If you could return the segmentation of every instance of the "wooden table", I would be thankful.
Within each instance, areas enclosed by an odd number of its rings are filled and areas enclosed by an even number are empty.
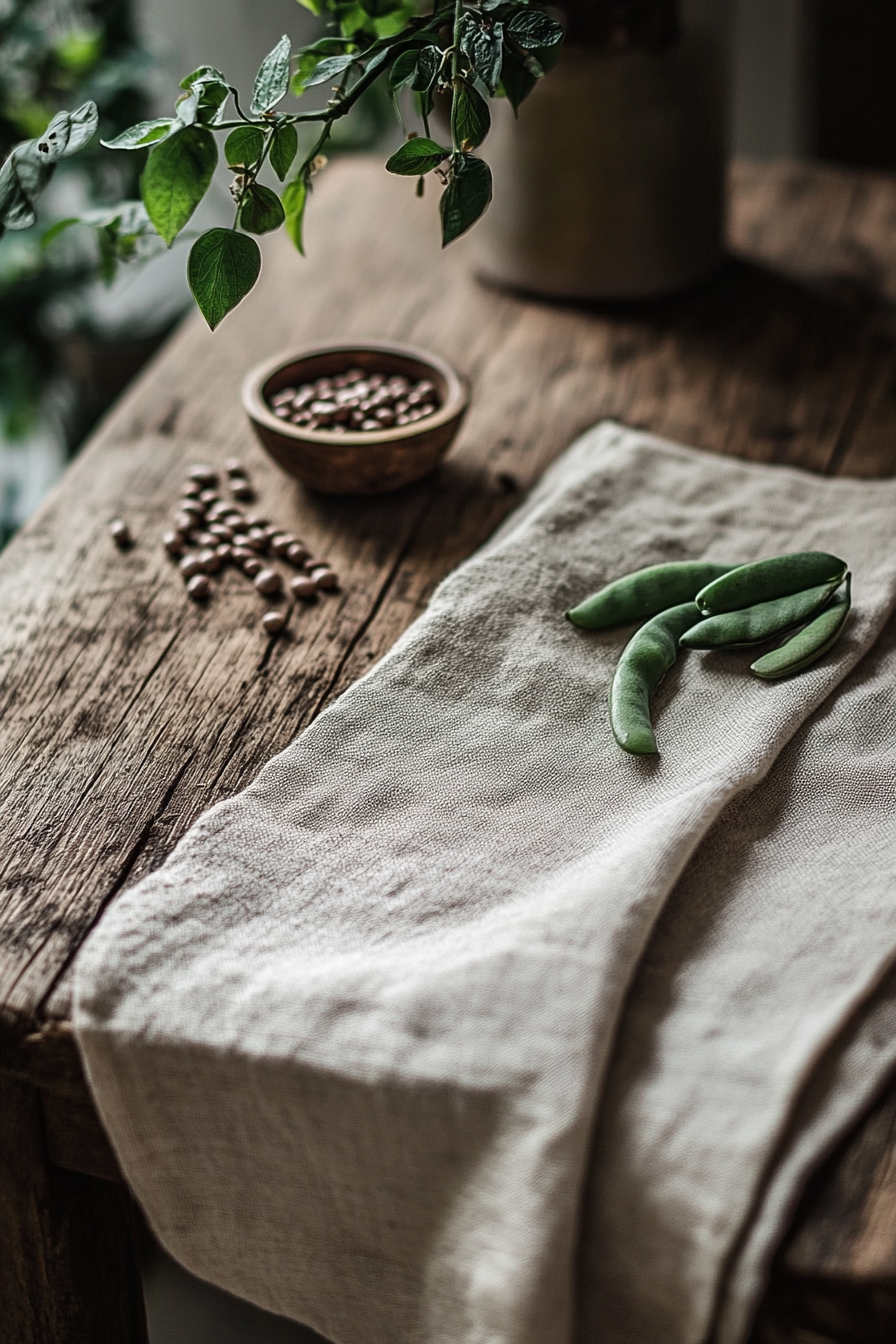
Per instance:
[[[694,294],[641,307],[593,309],[528,302],[483,288],[472,278],[470,240],[440,253],[432,198],[418,203],[406,183],[364,160],[336,164],[322,177],[308,216],[306,263],[279,241],[268,247],[260,287],[213,337],[194,317],[175,336],[82,452],[53,496],[0,559],[2,757],[0,816],[0,1340],[4,1344],[132,1344],[145,1339],[132,1207],[88,1096],[69,1026],[71,961],[80,942],[116,893],[159,864],[203,809],[234,792],[382,654],[422,609],[436,582],[485,538],[575,435],[605,415],[717,452],[833,473],[888,475],[896,465],[893,310],[896,293],[896,183],[889,178],[793,165],[739,165],[732,176],[732,261],[715,282]],[[253,441],[237,397],[247,367],[283,346],[362,335],[410,339],[442,353],[472,380],[473,404],[451,458],[434,478],[394,496],[371,501],[313,498],[281,475]],[[896,1337],[896,1084],[814,1181],[779,1257],[755,1338],[763,1344],[870,1344]],[[190,604],[158,543],[188,462],[241,455],[255,472],[263,509],[295,529],[338,566],[344,591],[295,618],[290,637],[269,643],[259,629],[260,600],[243,578],[230,572],[207,610]],[[141,542],[124,556],[115,552],[105,526],[116,514],[128,517]]]

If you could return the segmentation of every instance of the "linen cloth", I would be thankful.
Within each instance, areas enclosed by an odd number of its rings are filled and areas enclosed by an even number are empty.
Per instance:
[[[896,602],[896,483],[827,479],[721,459],[605,423],[579,439],[490,543],[442,583],[425,613],[382,661],[267,766],[248,790],[205,813],[162,868],[116,899],[76,959],[75,1029],[100,1111],[126,1175],[162,1242],[194,1272],[345,1344],[641,1344],[743,1340],[773,1246],[808,1170],[872,1094],[896,1052],[893,780],[895,648],[892,634],[872,648]],[[653,700],[661,756],[635,759],[618,749],[607,725],[606,690],[626,633],[585,634],[561,619],[565,609],[609,580],[649,563],[697,557],[738,562],[809,547],[844,555],[854,571],[854,611],[841,643],[813,669],[780,684],[751,677],[749,651],[682,655]]]

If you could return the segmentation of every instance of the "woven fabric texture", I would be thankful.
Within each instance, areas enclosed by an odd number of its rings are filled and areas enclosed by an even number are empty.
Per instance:
[[[487,545],[449,577],[389,655],[265,767],[249,789],[204,814],[163,867],[117,898],[77,958],[75,1028],[100,1111],[126,1175],[163,1243],[194,1272],[345,1344],[692,1344],[741,1344],[769,1257],[807,1172],[869,1097],[895,1052],[888,974],[896,951],[893,638],[878,639],[896,602],[896,483],[834,480],[720,459],[605,423],[579,439]],[[585,635],[562,619],[564,610],[607,581],[648,564],[693,557],[741,562],[795,549],[827,549],[850,560],[855,609],[841,643],[804,675],[773,684],[751,677],[749,651],[683,655],[662,682],[653,705],[661,756],[635,759],[618,749],[607,725],[606,688],[628,631]]]

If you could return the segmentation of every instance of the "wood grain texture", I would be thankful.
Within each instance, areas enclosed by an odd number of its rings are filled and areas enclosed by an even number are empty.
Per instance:
[[[0,1073],[0,1344],[144,1344],[148,1341],[136,1239],[137,1233],[131,1198],[123,1185],[65,1171],[51,1165],[43,1145],[38,1090]]]
[[[192,317],[102,426],[43,509],[0,558],[0,724],[0,1068],[83,1103],[86,1092],[63,1022],[70,1008],[69,968],[75,951],[108,900],[161,862],[202,810],[242,787],[330,701],[381,657],[422,609],[438,580],[485,539],[558,453],[582,430],[605,415],[721,453],[873,478],[896,470],[893,304],[896,298],[896,185],[888,176],[788,165],[738,165],[732,181],[732,260],[715,281],[694,293],[652,304],[604,307],[549,305],[489,290],[474,280],[475,236],[441,253],[433,198],[418,202],[407,184],[358,159],[328,168],[309,208],[306,262],[281,239],[267,243],[260,287],[212,336]],[[260,358],[311,342],[364,336],[414,341],[445,356],[472,383],[472,406],[454,448],[436,476],[397,494],[369,501],[317,498],[283,477],[254,441],[239,406],[239,381]],[[206,610],[191,605],[157,542],[190,461],[220,463],[232,453],[247,461],[260,489],[259,509],[301,534],[343,577],[342,591],[293,619],[289,636],[270,645],[257,624],[263,606],[247,581],[230,572]],[[889,1193],[864,1220],[838,1262],[847,1276],[884,1261],[896,1196]],[[839,1167],[855,1199],[881,1187],[881,1163]],[[105,526],[117,514],[129,519],[139,545],[120,556]],[[805,1243],[799,1276],[831,1261],[831,1243]]]

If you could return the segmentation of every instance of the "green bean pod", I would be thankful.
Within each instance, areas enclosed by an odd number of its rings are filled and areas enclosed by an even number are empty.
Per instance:
[[[754,674],[765,679],[776,679],[797,673],[821,658],[838,640],[845,624],[851,607],[851,574],[847,573],[845,590],[842,595],[834,599],[822,612],[784,643],[758,659],[750,668]]]
[[[779,556],[741,566],[734,572],[714,580],[696,594],[695,600],[705,616],[738,610],[797,593],[814,586],[842,582],[847,569],[846,563],[837,557],[823,552],[803,552]]]
[[[806,621],[824,606],[839,586],[839,580],[780,598],[706,618],[685,632],[680,641],[681,647],[696,649],[711,649],[760,643],[785,630]]]
[[[684,561],[652,566],[631,573],[611,583],[566,613],[567,619],[579,628],[590,631],[602,630],[646,620],[671,607],[692,601],[698,592],[737,566],[705,561]]]
[[[677,656],[679,639],[686,630],[700,620],[701,614],[695,603],[690,601],[665,610],[643,625],[628,642],[619,660],[610,687],[609,703],[611,727],[617,742],[625,750],[633,754],[654,754],[658,750],[650,716],[650,699],[663,676],[674,663]]]

